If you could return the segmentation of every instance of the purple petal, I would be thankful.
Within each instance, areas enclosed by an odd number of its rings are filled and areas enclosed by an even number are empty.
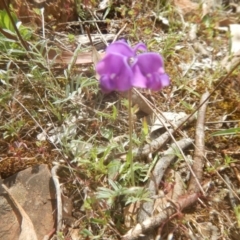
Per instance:
[[[96,69],[97,72],[100,76],[100,86],[103,92],[109,92],[115,90],[121,91],[125,91],[129,90],[132,86],[133,73],[132,72],[131,68],[128,63],[128,58],[118,54],[108,54],[97,64]]]
[[[143,88],[147,88],[147,79],[141,72],[141,70],[140,70],[138,65],[136,64],[133,66],[133,70],[132,68],[134,76],[132,82],[133,87]]]
[[[160,79],[162,87],[166,87],[170,85],[170,81],[169,76],[165,73],[161,73],[163,74],[158,74],[158,76]]]
[[[134,53],[131,47],[125,42],[120,40],[121,41],[117,41],[111,44],[107,47],[106,52],[108,54],[113,54],[115,53],[123,55],[126,57],[133,57],[134,55]]]
[[[146,52],[147,50],[147,48],[145,44],[143,43],[139,43],[133,47],[133,51],[135,54],[136,56],[137,51],[141,51]]]
[[[111,82],[111,78],[107,75],[102,75],[104,76],[101,76],[99,80],[100,82],[100,87],[102,91],[102,92],[107,93],[108,93],[115,90],[115,87],[112,81]]]
[[[143,53],[138,55],[137,58],[137,63],[139,66],[143,74],[147,75],[148,73],[159,72],[157,71],[162,72],[164,64],[163,61],[162,57],[159,54],[151,52],[147,52],[149,53]]]
[[[147,85],[148,85],[147,87],[152,90],[157,91],[170,84],[170,82],[169,78],[167,74],[163,74],[155,73],[149,76],[148,77],[148,81]]]
[[[149,52],[151,53],[143,53],[137,56],[137,60],[133,65],[132,67],[134,75],[133,84],[135,86],[152,89],[153,90],[159,90],[164,87],[169,85],[170,83],[169,78],[167,74],[165,74],[163,66],[163,60],[161,56],[159,54]]]

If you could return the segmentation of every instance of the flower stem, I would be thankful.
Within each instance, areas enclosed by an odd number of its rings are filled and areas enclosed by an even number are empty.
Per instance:
[[[128,103],[129,119],[129,146],[128,159],[130,162],[131,181],[133,187],[135,184],[134,173],[133,166],[133,162],[132,145],[132,134],[133,130],[132,125],[133,127],[132,118],[132,91],[131,88],[128,92]]]

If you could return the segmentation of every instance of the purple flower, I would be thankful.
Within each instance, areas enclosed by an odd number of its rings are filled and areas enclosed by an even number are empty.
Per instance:
[[[153,90],[159,90],[164,87],[169,85],[170,83],[168,75],[164,72],[164,66],[162,57],[158,54],[153,52],[147,52],[146,44],[140,43],[132,48],[124,41],[116,41],[108,46],[106,50],[106,54],[104,58],[97,64],[96,69],[97,72],[100,76],[100,86],[103,92],[107,93],[115,90],[122,91],[126,91],[134,87],[143,88],[147,88]],[[138,53],[140,51],[143,53]]]

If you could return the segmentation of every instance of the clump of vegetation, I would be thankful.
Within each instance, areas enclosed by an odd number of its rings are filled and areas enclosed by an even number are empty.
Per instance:
[[[149,0],[140,3],[112,1],[101,7],[94,1],[75,2],[80,20],[76,22],[51,22],[41,9],[33,10],[41,24],[20,24],[20,13],[16,7],[0,10],[0,45],[2,53],[0,57],[0,132],[2,137],[0,143],[1,158],[0,165],[0,174],[3,179],[34,164],[47,163],[51,169],[53,165],[59,165],[59,178],[66,196],[71,197],[74,204],[73,216],[75,228],[79,229],[79,239],[122,239],[137,239],[129,236],[129,230],[150,217],[139,214],[143,206],[152,205],[152,219],[162,213],[171,214],[158,225],[152,225],[154,229],[151,234],[158,235],[165,239],[172,235],[177,239],[190,237],[210,239],[214,236],[235,240],[239,233],[239,166],[238,162],[240,133],[239,88],[238,67],[228,74],[219,63],[228,52],[228,44],[229,36],[216,28],[223,9],[214,9],[203,18],[201,7],[188,14],[178,10],[182,8],[167,1],[156,4]],[[170,76],[171,85],[158,92],[144,90],[134,91],[131,105],[124,93],[116,91],[104,95],[100,90],[95,66],[106,47],[115,38],[123,38],[132,43],[144,42],[150,50],[163,55],[166,73]],[[210,92],[204,124],[205,132],[204,142],[205,148],[201,154],[203,164],[199,170],[202,176],[194,175],[194,150],[194,144],[182,149],[176,143],[184,138],[197,140],[196,131],[196,115],[201,97],[206,91]],[[161,161],[170,161],[152,195],[150,185],[153,180],[156,167]],[[182,112],[190,117],[177,126],[173,119],[161,120],[170,117],[165,112],[176,113]],[[71,228],[66,225],[58,234],[58,238],[67,239],[71,234]],[[192,176],[201,181],[195,192],[188,189]],[[80,33],[85,33],[89,30],[90,38],[78,40]],[[129,115],[132,120],[132,133],[129,139]],[[165,139],[156,149],[154,144],[159,141],[159,135]],[[132,141],[132,158],[128,154],[130,141]],[[71,12],[73,1],[69,1],[67,9]],[[177,192],[176,187],[182,188]],[[196,34],[193,38],[189,34]]]

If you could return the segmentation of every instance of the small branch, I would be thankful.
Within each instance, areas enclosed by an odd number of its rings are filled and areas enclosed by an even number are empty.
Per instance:
[[[178,146],[177,142],[173,135],[174,132],[179,130],[180,126],[184,126],[182,125],[187,121],[189,121],[194,118],[193,114],[187,117],[187,119],[184,118],[185,121],[179,120],[182,121],[182,124],[173,132],[169,129],[165,122],[160,118],[158,116],[155,110],[152,107],[152,110],[155,115],[159,120],[164,127],[168,133],[169,135],[169,139],[170,137],[177,146]],[[204,195],[205,195],[204,191],[200,183],[196,177],[195,176],[195,174],[187,160],[187,159],[184,154],[181,148],[179,146],[178,148],[188,167],[192,175],[195,177],[196,183],[197,183],[199,188],[203,194]],[[150,103],[145,97],[146,103],[151,109]],[[137,92],[143,99],[144,97],[138,92],[135,88],[135,92]],[[176,127],[174,126],[169,122],[173,129]],[[200,106],[201,106],[204,104],[202,103]],[[181,131],[180,133],[183,135],[183,134]],[[208,95],[208,97],[207,100],[209,97]],[[205,101],[206,103],[206,98]],[[200,108],[199,106],[198,109]]]
[[[62,206],[61,189],[59,181],[57,174],[57,171],[59,167],[60,166],[56,165],[51,169],[51,172],[53,180],[56,190],[57,207],[57,232],[61,231],[62,227],[62,211],[63,207]]]
[[[195,151],[194,153],[192,169],[194,173],[194,176],[192,173],[190,180],[188,190],[190,192],[195,192],[195,193],[199,192],[200,188],[198,182],[201,182],[202,178],[203,170],[204,163],[203,163],[205,147],[205,134],[204,130],[205,124],[205,117],[208,101],[205,100],[209,98],[209,92],[207,92],[202,95],[200,102],[200,107],[198,112],[198,116],[196,125],[195,142]]]
[[[136,240],[147,233],[158,227],[165,221],[169,219],[174,214],[178,211],[183,209],[191,205],[196,202],[198,198],[198,194],[194,193],[193,194],[180,197],[178,201],[175,205],[180,207],[177,210],[174,206],[170,206],[166,208],[161,212],[155,216],[153,217],[148,218],[141,223],[138,223],[135,227],[131,229],[123,236],[122,240]]]
[[[147,188],[151,197],[152,197],[157,194],[159,185],[166,170],[176,157],[176,151],[178,147],[174,142],[169,148],[169,149],[164,152],[163,157],[160,158],[154,168],[152,175],[152,177],[149,182]],[[149,202],[149,201],[143,203],[139,212],[138,217],[138,222],[141,222],[152,215],[154,205],[154,201]],[[178,146],[182,148],[180,149],[185,149],[189,147],[192,143],[192,140],[188,138],[189,139],[183,139],[179,141],[178,142]]]

